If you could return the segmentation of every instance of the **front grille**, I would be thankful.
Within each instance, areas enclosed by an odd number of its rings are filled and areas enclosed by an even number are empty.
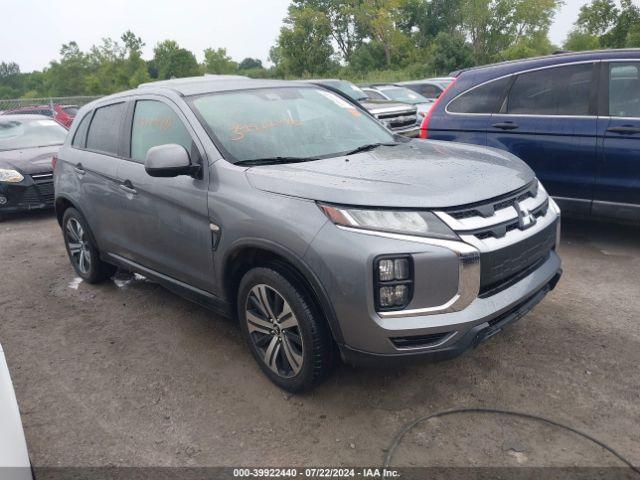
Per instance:
[[[521,273],[530,271],[531,267],[544,262],[555,244],[556,226],[553,222],[541,231],[519,242],[494,251],[486,252],[481,252],[480,258],[481,266],[480,296],[486,296],[490,292],[494,294],[508,285],[514,283],[519,278],[523,278]]]
[[[535,198],[538,193],[538,182],[534,181],[526,186],[514,192],[494,198],[488,202],[484,202],[467,205],[463,207],[444,211],[454,218],[459,220],[467,218],[476,217],[488,218],[492,216],[499,210],[510,207],[516,201],[520,202],[530,198]]]
[[[45,172],[41,173],[31,174],[31,177],[36,184],[44,183],[48,183],[53,181],[53,172]]]
[[[453,332],[441,332],[432,334],[416,336],[396,337],[390,339],[393,344],[399,349],[418,348],[423,348],[436,345],[452,333]]]
[[[389,129],[394,130],[406,128],[417,124],[417,114],[407,112],[405,113],[381,114],[376,117],[385,124]]]

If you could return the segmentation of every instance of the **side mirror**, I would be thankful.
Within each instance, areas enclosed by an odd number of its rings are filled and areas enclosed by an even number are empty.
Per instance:
[[[175,144],[166,144],[150,148],[147,153],[145,163],[145,170],[150,176],[157,177],[174,177],[182,175],[194,175],[199,171],[200,166],[191,164],[189,153],[183,146]]]

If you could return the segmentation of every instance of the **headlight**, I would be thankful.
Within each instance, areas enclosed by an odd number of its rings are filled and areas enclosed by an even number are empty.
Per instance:
[[[9,169],[0,169],[0,182],[15,183],[21,182],[24,178],[18,171]]]
[[[459,240],[455,233],[437,217],[431,212],[399,210],[369,210],[345,207],[338,207],[321,204],[320,208],[333,223],[343,226],[372,230],[418,236]]]

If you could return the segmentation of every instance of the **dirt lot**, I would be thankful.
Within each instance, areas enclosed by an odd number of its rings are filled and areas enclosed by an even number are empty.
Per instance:
[[[311,394],[290,397],[268,382],[249,355],[235,326],[145,280],[126,278],[98,286],[75,282],[54,217],[48,213],[16,217],[0,222],[1,279],[0,288],[0,339],[12,374],[32,460],[36,466],[134,465],[138,466],[260,465],[381,465],[385,449],[400,426],[414,418],[443,409],[476,406],[513,409],[547,416],[586,431],[611,445],[640,465],[640,231],[601,224],[565,223],[562,250],[565,274],[558,287],[526,318],[462,357],[447,362],[381,370],[340,367],[330,380]],[[621,464],[603,450],[569,433],[531,422],[485,415],[465,415],[429,421],[407,436],[394,457],[394,465],[508,465],[601,466]]]

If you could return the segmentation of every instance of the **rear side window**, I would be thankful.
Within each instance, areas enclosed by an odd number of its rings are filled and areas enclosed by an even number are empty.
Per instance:
[[[613,117],[640,117],[640,63],[616,63],[609,65],[609,115]]]
[[[593,68],[592,64],[585,64],[551,68],[519,75],[516,79],[510,91],[507,106],[507,113],[514,114],[545,115],[588,115]]]
[[[84,148],[86,140],[87,132],[91,117],[91,112],[86,115],[83,118],[74,135],[73,141],[72,142],[72,146],[78,148]]]
[[[87,134],[86,148],[98,152],[116,156],[118,155],[119,135],[122,122],[125,111],[125,103],[119,103],[96,109]]]
[[[415,91],[428,98],[436,98],[443,92],[440,88],[434,85],[425,84],[421,85],[408,86]]]
[[[149,100],[142,100],[136,102],[132,128],[131,147],[131,158],[136,161],[144,163],[148,150],[153,147],[166,144],[177,144],[183,146],[189,153],[193,155],[193,140],[183,123],[175,112],[167,105],[159,101]]]
[[[497,112],[500,108],[508,86],[511,80],[509,76],[479,86],[468,91],[452,101],[448,106],[447,110],[452,113],[476,113],[488,114]]]

